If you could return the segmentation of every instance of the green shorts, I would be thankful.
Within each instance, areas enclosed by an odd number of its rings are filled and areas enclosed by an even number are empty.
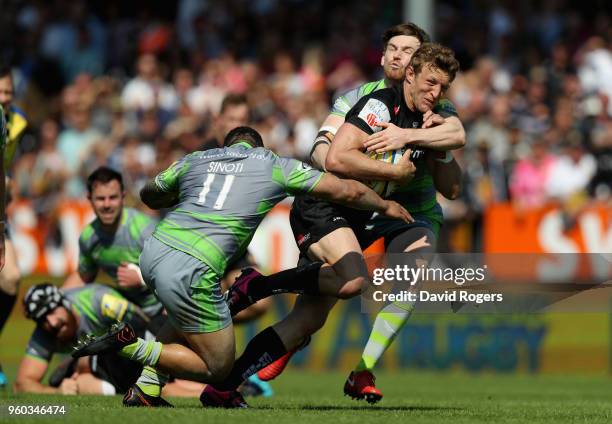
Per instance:
[[[155,294],[166,309],[170,323],[176,328],[188,333],[208,333],[218,331],[231,324],[231,315],[221,292],[220,277],[204,263],[192,256],[168,246],[154,237],[149,237],[146,241],[140,257],[140,266],[144,281]]]

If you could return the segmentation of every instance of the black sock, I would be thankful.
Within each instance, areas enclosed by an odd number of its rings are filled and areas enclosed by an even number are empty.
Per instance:
[[[275,294],[284,293],[294,293],[315,295],[319,294],[319,271],[323,264],[322,262],[315,262],[280,272],[267,276],[256,277],[250,282],[248,295],[254,300],[259,300]]]
[[[0,334],[10,314],[17,298],[17,295],[11,295],[7,294],[0,290]]]
[[[276,332],[272,327],[268,327],[253,338],[248,344],[244,352],[235,362],[231,372],[227,378],[221,383],[212,385],[218,390],[225,391],[236,390],[242,382],[250,376],[283,356],[287,351],[282,341]]]

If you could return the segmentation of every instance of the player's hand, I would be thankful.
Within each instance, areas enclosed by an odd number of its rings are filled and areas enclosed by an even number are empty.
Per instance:
[[[4,268],[5,264],[5,237],[4,233],[5,229],[4,224],[0,224],[0,271]]]
[[[381,131],[370,135],[364,144],[368,152],[374,151],[378,153],[395,150],[402,148],[410,142],[407,136],[410,129],[403,129],[391,123],[385,122],[377,122],[377,126],[384,129]]]
[[[117,280],[120,287],[127,288],[136,288],[142,286],[142,281],[141,274],[137,265],[129,263],[124,262],[117,268]]]
[[[76,372],[69,378],[63,379],[59,387],[61,394],[66,395],[74,395],[78,394],[78,384],[77,379],[78,375]]]
[[[423,116],[423,123],[421,128],[425,129],[433,127],[445,123],[445,119],[441,116],[429,110]]]
[[[388,200],[384,202],[386,202],[386,208],[383,214],[389,217],[399,219],[407,223],[411,223],[415,221],[407,210],[398,203],[394,201]]]
[[[405,184],[409,182],[413,179],[416,172],[416,167],[410,158],[412,153],[412,149],[407,149],[405,153],[402,156],[402,157],[395,166],[397,166],[399,170],[399,177],[396,181],[401,185]]]

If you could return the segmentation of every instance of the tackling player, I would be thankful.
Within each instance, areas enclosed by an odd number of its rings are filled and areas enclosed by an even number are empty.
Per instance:
[[[232,369],[235,356],[235,343],[230,313],[218,283],[228,265],[243,254],[257,227],[274,205],[290,195],[308,193],[328,200],[382,213],[395,218],[409,220],[409,215],[397,203],[384,200],[358,181],[342,180],[330,174],[322,173],[297,160],[281,158],[264,148],[260,135],[249,127],[240,127],[231,131],[225,139],[225,148],[192,153],[173,165],[147,184],[141,192],[141,199],[151,208],[175,207],[157,226],[152,236],[146,242],[140,260],[144,279],[167,309],[170,326],[158,335],[158,342],[149,342],[136,338],[129,327],[123,326],[82,345],[74,352],[75,357],[119,349],[119,354],[145,365],[143,373],[123,402],[130,406],[164,406],[159,390],[167,382],[168,374],[202,382],[222,381]],[[336,276],[331,268],[315,263],[269,276],[267,287],[275,291],[279,290],[317,294],[333,294],[341,290],[344,280]],[[200,399],[204,405],[218,404],[240,407],[247,406],[239,392],[230,392],[227,396],[212,394],[205,389]],[[277,346],[282,344],[273,330],[265,331],[249,343]],[[147,401],[138,403],[137,398]]]

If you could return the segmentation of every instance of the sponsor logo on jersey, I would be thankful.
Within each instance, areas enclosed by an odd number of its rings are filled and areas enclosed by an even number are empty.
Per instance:
[[[417,150],[413,150],[411,154],[411,160],[415,160],[421,158],[425,154],[424,150],[419,149]]]
[[[381,131],[383,129],[375,125],[381,122],[390,122],[390,112],[387,106],[381,101],[377,99],[372,98],[367,101],[357,116],[361,119],[375,132]]]
[[[366,120],[369,126],[371,127],[375,126],[376,122],[377,122],[376,118],[378,118],[373,114],[371,113],[366,116],[367,120]]]
[[[305,234],[307,235],[299,234],[297,235],[296,239],[298,246],[300,246],[308,240],[311,236],[311,234],[309,233]]]

